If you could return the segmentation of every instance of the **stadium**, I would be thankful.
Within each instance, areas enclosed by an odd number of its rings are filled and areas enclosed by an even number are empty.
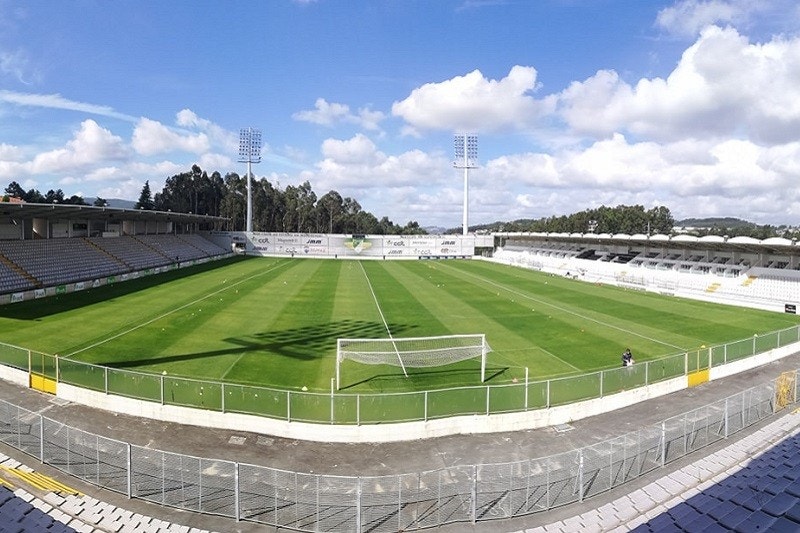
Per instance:
[[[356,455],[382,442],[400,454],[435,439],[480,439],[589,424],[624,408],[706,390],[708,402],[689,408],[678,399],[661,417],[601,443],[597,427],[592,444],[566,449],[557,440],[537,451],[498,452],[433,470],[423,455],[393,468],[353,464],[344,472],[319,459],[304,466],[286,458],[224,457],[142,445],[118,426],[104,432],[55,419],[6,400],[3,407],[4,444],[77,479],[128,498],[242,523],[309,531],[397,531],[529,517],[589,501],[720,444],[733,434],[774,418],[796,402],[796,357],[800,336],[795,308],[800,300],[800,250],[792,240],[649,235],[539,234],[400,236],[228,232],[218,217],[67,205],[11,204],[0,208],[1,378],[30,403],[58,400],[64,410],[91,408],[110,415],[184,426],[183,433],[224,431],[265,443],[277,438],[303,441],[302,448],[356,446]],[[754,388],[736,383],[737,395],[712,400],[716,384],[779,366],[787,371]],[[620,353],[632,349],[636,364],[621,366]]]

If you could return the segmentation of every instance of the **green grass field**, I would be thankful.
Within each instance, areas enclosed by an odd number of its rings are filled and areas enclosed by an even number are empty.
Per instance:
[[[493,351],[489,354],[487,372],[490,385],[520,380],[528,367],[531,380],[571,375],[620,366],[620,353],[629,346],[638,362],[732,341],[796,325],[797,316],[719,305],[588,283],[480,261],[348,261],[276,258],[235,258],[70,294],[0,307],[0,341],[67,358],[130,370],[297,390],[329,391],[335,371],[336,338],[347,337],[387,338],[383,316],[393,337],[484,333]],[[397,366],[365,366],[348,360],[342,365],[345,392],[407,391],[480,384],[477,359],[434,369],[411,369],[407,380]]]

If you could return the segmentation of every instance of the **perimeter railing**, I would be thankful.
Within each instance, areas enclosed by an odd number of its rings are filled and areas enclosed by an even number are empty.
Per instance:
[[[37,388],[47,389],[49,382],[54,392],[58,382],[108,394],[171,405],[253,415],[288,421],[328,424],[357,425],[429,420],[464,415],[486,415],[543,409],[602,397],[683,376],[800,342],[800,325],[741,340],[636,363],[635,365],[552,379],[493,385],[473,386],[401,393],[351,393],[338,391],[327,393],[280,389],[141,372],[95,365],[0,343],[0,363],[29,373],[32,381],[42,381]]]
[[[796,369],[773,381],[616,438],[560,454],[505,463],[462,465],[421,472],[378,476],[337,476],[296,472],[225,460],[196,457],[138,446],[78,429],[5,401],[0,401],[0,440],[48,465],[95,485],[137,499],[186,510],[303,531],[326,532],[382,532],[415,530],[458,522],[476,522],[527,515],[584,500],[662,467],[769,417],[797,401],[797,373]]]

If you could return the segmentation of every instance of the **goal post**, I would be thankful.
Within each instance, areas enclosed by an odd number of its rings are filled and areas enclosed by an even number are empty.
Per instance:
[[[383,364],[401,367],[405,376],[408,376],[406,369],[442,366],[461,361],[479,357],[481,362],[481,382],[485,382],[486,357],[490,349],[483,334],[467,334],[426,337],[384,338],[380,339],[337,339],[336,374],[336,389],[341,389],[341,363],[346,360],[352,360],[362,364],[375,365]]]

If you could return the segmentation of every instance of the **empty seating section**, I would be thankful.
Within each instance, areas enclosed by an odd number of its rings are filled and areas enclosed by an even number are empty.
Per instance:
[[[75,533],[75,529],[55,519],[16,495],[7,487],[0,485],[0,532],[42,532]]]
[[[226,253],[224,249],[198,235],[145,235],[133,236],[29,240],[0,240],[0,293],[9,293],[96,279],[165,265],[180,261],[194,260]]]
[[[12,292],[16,291],[23,290],[31,285],[31,281],[23,275],[15,270],[10,266],[1,261],[0,262],[0,293]]]
[[[44,286],[52,286],[78,280],[86,280],[111,275],[120,271],[122,265],[112,257],[93,246],[83,239],[50,239],[48,240],[18,241],[0,241],[0,253],[17,265]]]
[[[495,251],[495,258],[506,263],[558,273],[575,277],[577,272],[586,281],[605,281],[624,285],[647,286],[678,293],[691,293],[735,301],[800,303],[800,270],[792,263],[800,263],[799,260],[781,256],[763,261],[752,255],[739,257],[730,251],[718,250],[694,250],[678,251],[666,249],[660,250],[624,250],[620,246],[571,242],[552,242],[537,240],[509,239],[504,247]]]
[[[134,237],[152,249],[160,253],[166,258],[173,259],[177,262],[198,259],[209,255],[202,250],[183,240],[177,235],[142,235]]]
[[[128,237],[115,237],[109,238],[93,237],[88,239],[93,244],[106,252],[128,266],[132,270],[140,270],[170,264],[173,260],[136,239]]]

